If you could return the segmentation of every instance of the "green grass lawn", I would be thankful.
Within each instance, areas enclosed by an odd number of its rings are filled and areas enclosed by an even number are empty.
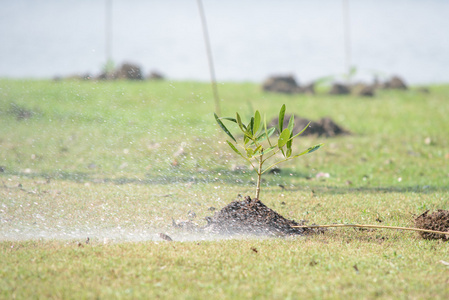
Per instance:
[[[204,217],[211,215],[210,207],[219,209],[240,195],[254,195],[256,177],[249,171],[232,171],[233,166],[246,164],[229,149],[213,117],[214,104],[209,84],[194,82],[116,82],[13,80],[1,79],[0,87],[0,298],[187,298],[191,299],[226,298],[304,299],[309,298],[385,298],[448,299],[449,267],[440,261],[449,261],[448,243],[423,240],[416,233],[387,230],[330,229],[324,235],[290,238],[221,238],[184,233],[171,227],[172,220],[187,219],[189,213],[195,212],[197,224],[205,225]],[[264,174],[261,201],[285,217],[319,224],[348,223],[413,226],[413,216],[429,209],[449,209],[449,85],[431,86],[428,95],[413,89],[406,91],[379,91],[375,98],[361,98],[353,96],[303,95],[292,96],[263,93],[258,85],[250,83],[225,83],[219,85],[223,115],[232,117],[238,110],[246,120],[255,108],[270,119],[276,116],[282,104],[286,104],[288,112],[311,119],[327,116],[350,131],[352,135],[332,138],[302,137],[297,144],[297,151],[322,142],[326,145],[317,152],[283,164],[279,175]],[[175,241],[166,243],[157,236],[160,231],[169,234]],[[318,172],[330,173],[330,178],[316,179]],[[182,148],[183,155],[174,156]]]

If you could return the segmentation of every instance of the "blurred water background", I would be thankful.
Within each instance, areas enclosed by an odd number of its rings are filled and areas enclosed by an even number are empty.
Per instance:
[[[343,15],[343,0],[281,0],[277,1],[261,0],[203,0],[208,24],[218,81],[260,81],[273,74],[294,74],[302,83],[326,76],[342,74],[347,71],[345,59]],[[105,17],[107,0],[0,0],[0,77],[30,77],[47,78],[89,73],[93,75],[99,74],[107,61]],[[449,82],[449,1],[445,0],[349,0],[351,64],[357,67],[357,77],[371,79],[375,73],[381,77],[396,74],[403,76],[409,84]],[[131,62],[140,65],[145,75],[155,69],[171,79],[208,80],[209,74],[198,6],[196,0],[112,0],[112,34],[111,53],[114,63]]]

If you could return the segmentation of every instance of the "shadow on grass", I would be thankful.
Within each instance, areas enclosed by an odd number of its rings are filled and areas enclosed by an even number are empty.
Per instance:
[[[256,185],[255,176],[252,172],[232,171],[222,169],[208,170],[197,172],[189,172],[173,169],[162,172],[147,173],[144,178],[130,175],[118,177],[90,172],[69,172],[65,171],[59,172],[37,173],[5,172],[1,173],[0,177],[15,176],[32,179],[61,180],[79,183],[110,184],[118,185],[131,184],[154,185],[189,184],[218,184],[239,186],[243,186],[247,187]],[[449,192],[449,186],[416,185],[402,186],[336,186],[328,185],[322,181],[310,180],[309,174],[294,172],[288,172],[288,174],[266,174],[262,180],[262,185],[266,187],[279,187],[280,190],[284,190],[292,192],[298,191],[312,191],[323,194],[373,193],[416,193],[427,194],[437,192]]]

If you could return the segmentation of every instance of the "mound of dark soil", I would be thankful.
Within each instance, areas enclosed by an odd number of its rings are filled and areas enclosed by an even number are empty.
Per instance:
[[[349,86],[342,84],[338,83],[334,83],[331,88],[329,92],[329,94],[334,95],[345,95],[350,94],[351,91]]]
[[[359,83],[352,86],[352,91],[354,95],[365,97],[373,97],[375,94],[375,86],[373,85],[365,84],[363,83]]]
[[[393,76],[390,80],[386,81],[383,86],[384,89],[394,89],[407,90],[408,88],[408,87],[404,80],[398,76]]]
[[[263,90],[269,92],[288,94],[315,94],[314,83],[309,84],[304,86],[300,86],[296,80],[291,74],[286,76],[272,76],[268,78],[263,82],[262,87]]]
[[[293,131],[294,135],[299,132],[310,122],[309,128],[308,128],[301,134],[304,136],[309,135],[313,135],[329,137],[334,137],[334,136],[350,134],[350,132],[337,124],[330,118],[326,117],[322,118],[317,121],[312,121],[308,119],[300,117],[295,116],[295,123]],[[273,126],[277,127],[279,122],[279,118],[277,117],[271,120],[270,125],[272,128]],[[285,115],[283,127],[287,128],[291,115]]]
[[[299,88],[299,86],[296,81],[294,77],[289,75],[290,76],[272,76],[263,82],[262,89],[265,91],[275,92],[280,93],[291,94],[296,93]]]
[[[216,213],[211,217],[206,218],[208,223],[203,229],[208,232],[222,234],[244,234],[263,235],[274,236],[297,235],[305,235],[314,233],[314,229],[302,228],[292,228],[291,226],[303,225],[299,223],[285,218],[256,199],[252,199],[248,196],[242,201],[236,201],[232,202]]]
[[[122,66],[115,71],[114,77],[118,79],[138,80],[142,80],[143,78],[142,72],[140,67],[134,64],[128,63],[123,63]]]
[[[438,210],[429,214],[429,211],[427,211],[415,218],[415,225],[417,228],[431,230],[446,232],[449,231],[449,210]],[[448,235],[432,233],[420,232],[420,235],[425,239],[441,239],[445,241],[449,241],[449,232]]]

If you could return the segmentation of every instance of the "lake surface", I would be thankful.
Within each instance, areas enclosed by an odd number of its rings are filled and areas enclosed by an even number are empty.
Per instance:
[[[257,0],[202,0],[206,14],[218,81],[260,81],[273,74],[294,74],[299,81],[304,82],[331,75],[341,75],[347,71],[344,43],[343,0],[281,0],[277,1]],[[50,77],[89,73],[97,76],[107,61],[105,21],[106,0],[0,0],[0,77]],[[357,78],[370,79],[376,74],[382,76],[400,75],[409,83],[428,83],[449,82],[449,1],[441,0],[358,0],[349,0],[351,64],[357,67]],[[197,1],[193,0],[113,0],[112,45],[111,50],[113,61],[117,64],[127,61],[139,64],[147,75],[152,70],[158,70],[170,79],[209,80],[209,72]]]

